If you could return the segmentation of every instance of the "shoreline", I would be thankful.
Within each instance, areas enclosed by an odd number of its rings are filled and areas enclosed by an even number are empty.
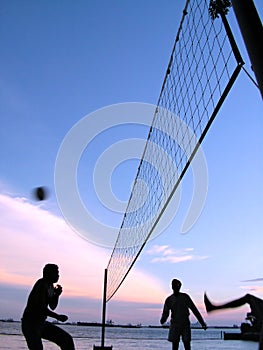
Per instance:
[[[169,325],[150,325],[134,324],[128,323],[130,324],[111,324],[107,323],[106,322],[105,327],[114,328],[137,328],[135,329],[144,328],[150,328],[165,329],[169,328]],[[102,327],[102,323],[98,322],[79,321],[75,322],[67,322],[63,323],[61,322],[55,321],[51,323],[62,325],[76,326],[97,327]],[[240,329],[240,327],[236,325],[229,326],[225,325],[211,325],[213,326],[209,326],[206,328],[213,329]],[[18,320],[8,319],[0,319],[0,322],[7,323],[20,323],[22,322]],[[192,324],[191,329],[202,329],[202,327],[197,325],[193,325]]]

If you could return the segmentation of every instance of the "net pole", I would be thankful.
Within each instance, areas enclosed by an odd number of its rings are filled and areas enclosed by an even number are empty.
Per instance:
[[[245,44],[252,66],[259,88],[262,99],[263,97],[263,71],[262,67],[263,57],[263,30],[262,26],[261,21],[256,8],[252,0],[232,0],[232,4],[237,21]]]
[[[101,347],[104,348],[105,340],[105,334],[106,316],[106,300],[107,282],[107,269],[105,269],[104,272],[104,282],[103,297],[102,314],[102,326],[101,343]]]
[[[107,282],[107,267],[104,271],[104,279],[103,296],[102,313],[101,332],[101,345],[99,346],[94,345],[93,348],[93,350],[112,350],[112,346],[105,346],[105,336],[106,318],[106,304]]]

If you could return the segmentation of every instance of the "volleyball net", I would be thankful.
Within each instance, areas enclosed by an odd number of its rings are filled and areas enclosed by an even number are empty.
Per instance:
[[[120,287],[142,251],[146,243],[156,228],[163,214],[193,159],[200,145],[239,73],[242,67],[243,62],[227,21],[226,16],[229,10],[230,2],[221,0],[210,1],[200,0],[190,0],[186,2],[183,14],[175,40],[170,59],[144,150],[116,242],[107,267],[108,274],[107,283],[106,301],[110,300]]]

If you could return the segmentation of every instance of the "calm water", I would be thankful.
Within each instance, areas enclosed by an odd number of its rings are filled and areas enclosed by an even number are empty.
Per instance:
[[[171,344],[167,340],[167,329],[157,328],[106,328],[105,341],[105,346],[113,346],[113,350],[160,350],[171,350]],[[258,350],[258,343],[247,341],[226,341],[222,339],[222,331],[234,332],[230,329],[209,329],[205,331],[194,329],[192,331],[192,350]],[[90,327],[67,325],[59,325],[73,336],[76,348],[76,350],[92,350],[94,345],[101,345],[101,329],[98,327]],[[21,332],[20,323],[16,323],[0,322],[0,350],[8,349],[21,350],[26,350],[27,346]],[[58,350],[58,346],[44,340],[44,350]],[[183,350],[183,346],[181,342],[179,350]]]

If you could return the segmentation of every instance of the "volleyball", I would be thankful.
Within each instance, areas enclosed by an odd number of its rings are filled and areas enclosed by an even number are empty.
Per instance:
[[[47,197],[47,189],[45,187],[41,186],[42,187],[36,187],[34,190],[34,196],[36,200],[41,201],[45,200]]]

